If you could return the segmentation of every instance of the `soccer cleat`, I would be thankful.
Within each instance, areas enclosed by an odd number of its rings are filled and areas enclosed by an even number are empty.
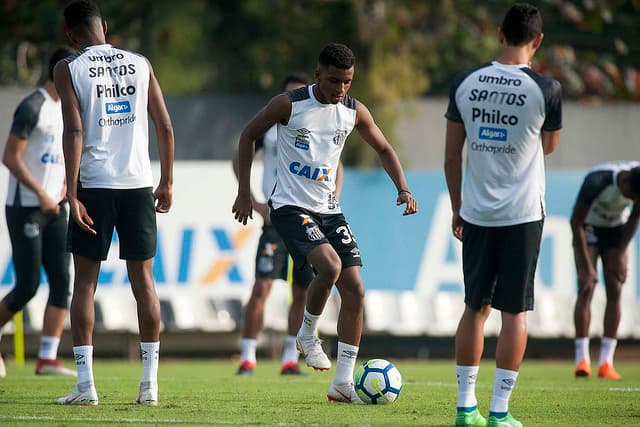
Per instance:
[[[98,398],[96,390],[93,384],[89,389],[83,392],[80,392],[77,387],[68,395],[57,399],[57,403],[61,405],[77,405],[94,406],[98,405]]]
[[[280,375],[306,375],[300,370],[299,366],[300,365],[296,362],[291,361],[286,363],[282,364],[280,373],[282,374]]]
[[[577,377],[590,377],[591,375],[591,368],[590,364],[586,359],[582,359],[578,365],[576,367],[574,373],[576,378]]]
[[[157,406],[158,402],[158,385],[150,382],[140,382],[139,394],[135,402],[137,404],[153,406]]]
[[[331,362],[323,350],[321,345],[322,341],[314,335],[298,335],[296,338],[296,346],[301,355],[305,357],[306,365],[316,370],[329,370],[331,367]]]
[[[6,377],[6,368],[2,357],[0,354],[0,378]]]
[[[483,427],[487,426],[487,421],[480,413],[476,406],[473,410],[469,411],[458,409],[455,424],[456,427]]]
[[[365,404],[358,396],[355,390],[353,383],[349,383],[339,384],[332,383],[329,388],[327,392],[327,397],[330,402],[348,403],[355,404]]]
[[[605,362],[605,363],[599,366],[598,373],[598,378],[617,380],[621,379],[622,377],[615,369],[612,364]]]
[[[490,415],[488,420],[487,427],[522,427],[522,423],[517,420],[508,412],[504,417],[499,418],[494,415]]]
[[[76,371],[66,368],[56,359],[42,359],[38,358],[37,361],[35,372],[36,375],[68,376],[76,377],[77,375]]]
[[[256,363],[248,360],[243,360],[240,365],[237,371],[236,375],[251,375],[256,367]]]

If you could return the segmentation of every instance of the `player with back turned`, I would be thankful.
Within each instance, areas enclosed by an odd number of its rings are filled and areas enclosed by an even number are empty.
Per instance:
[[[545,186],[544,155],[553,152],[558,143],[561,125],[561,88],[557,81],[541,76],[529,67],[532,58],[542,41],[542,20],[538,9],[528,4],[514,4],[505,15],[498,33],[502,51],[497,60],[460,74],[456,78],[451,89],[447,113],[445,172],[453,212],[452,229],[454,236],[462,241],[465,306],[456,334],[455,346],[458,389],[456,426],[485,426],[488,422],[479,413],[475,391],[475,385],[483,350],[484,337],[483,326],[493,307],[501,312],[502,324],[496,348],[496,364],[493,393],[489,411],[488,426],[517,427],[523,425],[509,413],[509,401],[525,351],[527,339],[526,312],[533,309],[533,283],[541,240],[545,209]],[[462,152],[466,139],[467,157],[464,185],[462,189]]]

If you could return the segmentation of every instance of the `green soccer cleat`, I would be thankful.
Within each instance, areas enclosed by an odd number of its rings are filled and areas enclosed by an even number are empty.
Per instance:
[[[480,413],[477,408],[477,407],[471,411],[459,410],[458,409],[455,424],[456,427],[483,427],[487,426],[487,421]]]
[[[522,427],[522,423],[517,420],[508,412],[504,417],[500,418],[494,415],[490,415],[488,421],[488,427]]]

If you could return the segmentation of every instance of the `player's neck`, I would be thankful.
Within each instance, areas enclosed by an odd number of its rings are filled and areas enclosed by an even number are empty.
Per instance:
[[[532,52],[525,48],[521,47],[509,46],[505,46],[502,51],[501,55],[498,57],[497,62],[507,65],[518,65],[522,64],[529,65],[532,57]]]
[[[43,87],[48,94],[54,101],[58,101],[59,97],[57,90],[56,90],[54,82],[50,80],[47,80]]]

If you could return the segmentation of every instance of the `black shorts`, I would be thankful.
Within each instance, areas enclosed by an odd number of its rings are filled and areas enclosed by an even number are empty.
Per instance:
[[[321,244],[330,243],[342,261],[342,269],[354,266],[362,266],[360,251],[348,224],[343,214],[324,214],[314,213],[302,208],[291,206],[284,206],[270,212],[271,221],[284,241],[297,269],[307,265],[306,255],[313,249]]]
[[[287,280],[289,260],[289,254],[284,242],[273,225],[265,224],[259,242],[256,256],[255,273],[256,278],[263,278]],[[307,288],[315,275],[312,268],[308,263],[301,268],[293,268],[293,284],[300,287]]]
[[[463,265],[465,288],[465,304],[478,311],[482,306],[488,305],[505,312],[516,313],[533,310],[534,298],[534,280],[541,240],[544,220],[517,225],[497,227],[484,227],[465,222],[463,234]]]
[[[597,247],[600,254],[602,254],[610,249],[622,249],[622,233],[623,227],[622,225],[613,227],[601,227],[586,225],[584,226],[588,245]]]
[[[67,239],[67,251],[95,260],[106,260],[113,236],[114,226],[118,236],[121,259],[130,260],[146,260],[154,257],[156,252],[157,229],[155,207],[151,187],[134,189],[78,189],[78,198],[84,205],[94,224],[92,228],[98,233],[95,235],[82,231],[72,218],[70,218]]]

